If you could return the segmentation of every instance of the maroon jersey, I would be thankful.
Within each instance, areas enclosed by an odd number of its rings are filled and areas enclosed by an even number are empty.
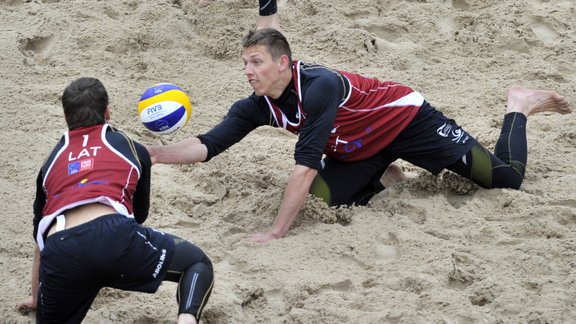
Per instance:
[[[91,203],[98,202],[112,206],[118,213],[133,218],[133,204],[132,199],[143,171],[139,156],[134,143],[122,133],[114,130],[108,124],[85,127],[81,127],[65,133],[61,140],[52,152],[41,171],[42,188],[44,192],[44,204],[41,210],[42,217],[37,236],[39,244],[42,240],[42,235],[52,221],[54,217],[68,209]]]
[[[348,93],[338,108],[331,133],[324,149],[325,155],[344,161],[356,161],[365,159],[374,155],[390,144],[403,129],[408,125],[424,102],[423,96],[405,85],[393,82],[385,82],[357,74],[341,71],[337,71],[348,83]],[[298,134],[306,118],[306,107],[302,107],[303,93],[300,81],[301,63],[297,61],[294,65],[293,73],[294,85],[298,100],[298,111],[296,115],[296,120],[290,121],[280,108],[267,98],[267,102],[277,125],[282,127],[293,133]],[[317,94],[321,96],[326,94]]]

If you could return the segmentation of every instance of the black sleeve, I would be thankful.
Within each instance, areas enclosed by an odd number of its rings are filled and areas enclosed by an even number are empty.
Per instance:
[[[33,215],[34,213],[33,222],[33,233],[34,239],[35,241],[37,236],[38,230],[38,226],[42,218],[42,212],[46,202],[46,197],[45,193],[43,189],[43,173],[41,169],[37,176],[36,185],[36,194],[33,206]]]
[[[228,113],[219,124],[206,133],[198,136],[200,140],[208,149],[208,154],[207,158],[204,162],[208,161],[228,148],[241,140],[254,129],[260,126],[267,125],[273,126],[273,120],[270,112],[265,105],[263,97],[254,96],[235,102],[229,110]]]
[[[146,148],[141,144],[134,142],[136,150],[141,167],[141,175],[137,185],[136,190],[133,196],[133,209],[135,220],[141,225],[147,218],[149,213],[150,199],[151,168],[152,163],[151,162],[150,156]]]
[[[303,86],[302,103],[303,108],[306,114],[306,119],[300,131],[299,138],[295,150],[295,158],[296,164],[306,166],[317,170],[321,168],[321,161],[325,147],[333,127],[337,111],[344,95],[345,89],[340,78],[333,73],[326,71],[326,73],[313,79],[307,85]]]

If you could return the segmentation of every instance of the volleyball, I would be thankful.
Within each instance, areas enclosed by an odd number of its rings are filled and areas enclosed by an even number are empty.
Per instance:
[[[138,111],[139,117],[144,126],[152,132],[158,134],[165,134],[173,132],[185,126],[188,122],[191,116],[192,108],[188,95],[179,87],[173,84],[167,83],[159,83],[147,89],[141,97],[138,104]]]

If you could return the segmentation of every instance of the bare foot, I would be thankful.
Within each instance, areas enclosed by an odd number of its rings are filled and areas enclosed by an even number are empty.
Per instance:
[[[395,164],[390,164],[385,171],[381,179],[381,181],[385,188],[389,188],[395,185],[396,184],[401,182],[406,179],[406,175],[403,172],[400,167]]]
[[[208,5],[211,1],[212,0],[199,0],[198,3],[199,5],[203,7]]]
[[[562,114],[567,114],[572,112],[569,104],[564,97],[553,91],[527,89],[518,86],[514,86],[509,89],[508,93],[507,112],[520,112],[528,116],[541,112],[556,112]]]

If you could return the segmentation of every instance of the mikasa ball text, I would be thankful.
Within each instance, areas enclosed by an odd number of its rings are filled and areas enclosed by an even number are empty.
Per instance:
[[[188,95],[180,87],[170,83],[159,83],[147,89],[141,97],[138,106],[138,111],[139,117],[144,126],[152,132],[158,134],[165,134],[173,132],[185,126],[188,122],[191,116],[192,108]]]

